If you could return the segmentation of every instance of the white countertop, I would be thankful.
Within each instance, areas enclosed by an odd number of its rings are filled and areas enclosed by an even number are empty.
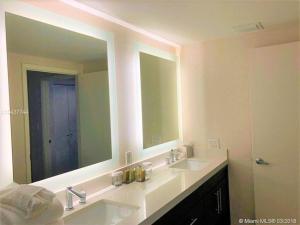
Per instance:
[[[113,201],[122,204],[130,205],[138,207],[136,211],[128,217],[123,220],[119,225],[147,225],[151,224],[180,202],[215,174],[222,168],[227,165],[227,156],[213,156],[215,157],[196,159],[201,161],[205,160],[209,163],[206,167],[199,171],[184,170],[163,166],[153,171],[151,179],[142,183],[138,182],[134,182],[128,185],[124,184],[122,186],[114,188],[101,194],[99,193],[92,196],[88,196],[86,205],[76,205],[75,209],[70,212],[65,213],[64,217],[71,216],[71,214],[76,212],[102,199]]]

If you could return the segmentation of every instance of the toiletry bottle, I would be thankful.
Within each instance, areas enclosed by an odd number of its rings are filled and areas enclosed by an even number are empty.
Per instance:
[[[129,170],[129,183],[133,182],[134,180],[135,182],[135,168],[134,167],[130,167]]]
[[[151,178],[152,172],[152,162],[143,162],[143,164],[142,164],[144,168],[145,172],[145,180],[149,180]]]
[[[129,169],[125,169],[125,171],[123,173],[123,183],[127,183],[126,184],[130,183],[129,180],[130,173]]]
[[[112,175],[112,183],[114,186],[118,186],[122,185],[123,173],[122,171],[116,171],[118,172],[113,172]]]
[[[136,169],[136,181],[140,182],[144,182],[145,180],[145,170],[143,166],[142,165],[138,165]]]

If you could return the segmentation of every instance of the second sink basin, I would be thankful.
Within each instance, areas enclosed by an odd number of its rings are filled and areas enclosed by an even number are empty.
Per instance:
[[[115,225],[119,223],[124,219],[128,217],[138,209],[138,207],[123,204],[106,200],[101,200],[97,202],[72,214],[64,218],[64,224],[67,225]]]
[[[197,171],[201,170],[207,166],[208,164],[208,162],[206,161],[202,161],[194,159],[186,159],[182,161],[181,161],[170,166],[172,168],[182,169],[187,170]]]

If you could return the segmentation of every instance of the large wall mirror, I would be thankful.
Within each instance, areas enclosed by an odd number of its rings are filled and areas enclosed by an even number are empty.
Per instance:
[[[18,183],[29,183],[38,181],[97,163],[112,160],[112,153],[110,92],[108,63],[107,42],[96,38],[9,13],[6,13],[6,26],[8,69],[10,100],[13,158],[14,181]]]
[[[180,139],[179,131],[178,100],[177,67],[176,60],[167,59],[146,53],[140,51],[139,55],[140,61],[141,98],[142,112],[143,140],[143,149],[147,149],[166,143]]]

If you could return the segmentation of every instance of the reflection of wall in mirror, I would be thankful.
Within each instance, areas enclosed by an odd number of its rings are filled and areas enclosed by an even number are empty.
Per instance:
[[[102,63],[99,63],[97,67],[95,67],[93,62],[90,62],[85,66],[77,62],[68,61],[55,59],[40,57],[27,55],[14,53],[8,53],[8,63],[9,83],[10,101],[11,109],[23,109],[24,105],[22,69],[22,64],[31,64],[33,65],[51,67],[78,71],[78,74],[81,74],[83,70],[86,71],[103,70],[107,70],[106,61]],[[26,144],[25,137],[24,115],[19,114],[19,115],[11,115],[12,134],[13,160],[13,165],[14,181],[18,183],[26,183],[26,155],[25,148]]]
[[[107,71],[97,71],[99,72],[85,73],[79,76],[79,94],[80,110],[79,108],[80,116],[80,131],[81,135],[80,140],[81,149],[79,155],[79,161],[80,167],[86,166],[110,159],[112,158],[110,131],[110,119],[109,96],[109,84]]]

